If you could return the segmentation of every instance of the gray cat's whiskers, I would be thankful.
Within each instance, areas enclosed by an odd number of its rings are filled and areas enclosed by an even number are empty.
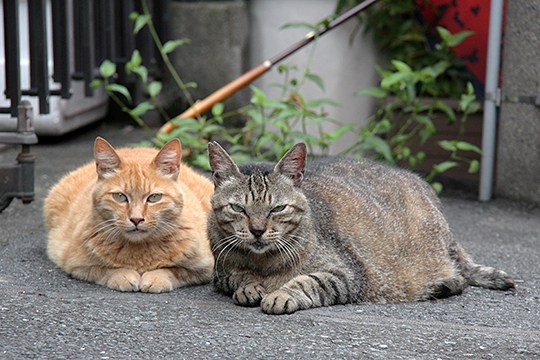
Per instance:
[[[227,256],[230,252],[232,250],[236,247],[241,243],[241,239],[240,239],[234,234],[224,238],[220,240],[220,242],[212,246],[212,251],[215,255],[219,248],[222,248],[217,256],[215,256],[215,263],[218,264],[224,252],[227,251],[224,255],[222,261],[224,262]],[[215,275],[219,281],[220,276],[217,266],[216,268]]]
[[[242,240],[238,238],[235,234],[234,234],[221,239],[221,240],[216,247],[216,243],[212,248],[212,251],[216,251],[221,248],[220,252],[219,253],[216,257],[216,262],[220,259],[224,252],[227,251],[227,253],[236,247],[240,244]],[[225,260],[226,256],[225,254],[224,258]]]
[[[281,236],[276,240],[278,250],[284,259],[291,267],[294,271],[298,270],[301,266],[301,257],[299,252],[292,242],[293,238],[286,235],[288,238]]]

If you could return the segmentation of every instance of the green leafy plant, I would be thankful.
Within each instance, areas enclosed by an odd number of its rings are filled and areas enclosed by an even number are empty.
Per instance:
[[[119,76],[117,65],[109,60],[104,60],[99,69],[101,77],[94,80],[92,86],[96,87],[100,86],[104,87],[111,99],[138,124],[149,132],[153,138],[138,145],[160,147],[173,138],[180,138],[184,148],[183,160],[200,168],[208,169],[207,150],[207,143],[214,139],[222,139],[228,142],[232,147],[231,151],[236,160],[251,160],[274,161],[280,158],[295,142],[304,141],[312,152],[316,147],[320,153],[326,154],[332,144],[348,131],[352,130],[352,125],[342,125],[328,118],[324,110],[326,106],[333,106],[337,103],[330,99],[305,100],[301,93],[301,89],[307,81],[313,83],[324,91],[324,81],[311,71],[311,59],[299,76],[295,76],[298,70],[296,66],[279,65],[278,70],[283,76],[283,82],[275,85],[281,89],[281,94],[278,100],[268,98],[267,94],[255,86],[251,87],[252,95],[250,105],[226,113],[223,104],[218,103],[213,106],[211,113],[194,118],[172,120],[157,99],[162,87],[161,83],[151,78],[138,50],[134,50],[130,59],[121,70],[128,75],[134,74],[147,97],[144,101],[135,101],[127,86],[114,82]],[[169,59],[168,55],[178,47],[189,43],[187,39],[169,41],[163,44],[160,40],[154,27],[145,0],[142,1],[143,14],[135,12],[130,15],[134,34],[147,27],[168,71],[188,101],[192,106],[193,100],[188,90],[197,85],[193,82],[185,83],[179,76]],[[143,116],[153,110],[157,110],[164,121],[171,121],[177,127],[169,133],[156,132],[145,124]],[[225,119],[234,116],[241,116],[244,121],[244,126],[235,128],[226,125]],[[289,24],[285,27],[307,27],[312,30],[324,25],[325,20],[315,25],[303,24]],[[326,131],[323,124],[334,123],[334,130]],[[310,60],[315,48],[313,45]]]
[[[360,95],[372,96],[378,100],[380,105],[360,133],[360,140],[357,145],[358,150],[370,153],[375,158],[393,164],[405,165],[414,169],[426,159],[426,153],[422,148],[430,138],[438,132],[433,120],[436,115],[445,117],[447,122],[451,124],[459,121],[459,129],[455,138],[439,141],[438,145],[449,154],[447,160],[434,165],[426,178],[439,193],[442,189],[442,184],[434,181],[436,176],[460,165],[466,165],[470,173],[478,172],[479,162],[466,156],[463,152],[471,151],[478,154],[482,151],[476,146],[462,140],[465,124],[469,116],[479,110],[480,106],[476,99],[472,85],[469,82],[465,93],[461,95],[458,108],[455,110],[445,102],[435,97],[425,98],[424,94],[429,94],[438,77],[446,70],[448,65],[443,61],[417,71],[401,61],[393,60],[391,69],[379,70],[382,79],[379,87],[367,88],[359,91]]]
[[[436,144],[448,154],[446,159],[435,164],[424,176],[438,192],[442,191],[442,185],[436,181],[439,175],[459,166],[466,166],[470,174],[478,171],[479,163],[472,154],[481,153],[478,147],[463,140],[466,122],[470,115],[479,110],[480,106],[475,97],[474,90],[469,81],[471,77],[462,60],[454,53],[453,48],[472,35],[472,31],[465,31],[454,34],[437,24],[421,21],[418,2],[413,0],[379,0],[359,18],[364,31],[372,35],[375,45],[390,60],[388,64],[377,68],[381,78],[379,86],[361,90],[358,94],[374,97],[378,104],[374,113],[360,132],[360,138],[352,151],[360,151],[382,161],[415,169],[427,167],[423,165],[430,155],[426,149],[439,130],[440,122],[433,120],[443,118],[447,124],[459,123],[457,134]],[[336,12],[342,11],[345,7],[356,5],[361,0],[337,0]],[[445,98],[457,99],[459,105],[453,109]],[[423,6],[433,6],[428,0],[424,0]]]
[[[418,3],[414,0],[380,0],[359,16],[360,24],[365,32],[372,36],[373,42],[380,52],[393,60],[398,60],[406,63],[415,70],[419,70],[443,60],[449,64],[446,71],[438,77],[438,85],[434,88],[439,96],[457,98],[466,91],[466,83],[472,79],[463,60],[458,57],[451,48],[458,45],[466,38],[473,34],[471,31],[464,31],[457,34],[452,34],[446,29],[437,25],[435,21],[443,15],[444,8],[438,8],[428,0],[423,1],[424,6],[432,7],[437,14],[434,22],[426,22],[422,20],[418,10]],[[358,4],[361,0],[337,0],[336,12],[340,12],[346,7]]]

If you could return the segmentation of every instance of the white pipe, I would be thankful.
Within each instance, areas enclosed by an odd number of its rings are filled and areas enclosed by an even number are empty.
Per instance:
[[[494,167],[496,140],[497,110],[499,94],[498,93],[500,62],[501,39],[503,16],[504,0],[491,0],[487,58],[485,92],[483,124],[482,151],[479,196],[479,201],[487,201],[491,199],[492,195]]]

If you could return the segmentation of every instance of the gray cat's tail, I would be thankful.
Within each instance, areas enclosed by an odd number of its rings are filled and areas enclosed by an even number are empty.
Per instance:
[[[455,243],[450,247],[450,253],[462,275],[467,281],[469,285],[498,290],[510,290],[515,288],[515,282],[506,272],[487,266],[476,264],[473,261],[459,244]]]

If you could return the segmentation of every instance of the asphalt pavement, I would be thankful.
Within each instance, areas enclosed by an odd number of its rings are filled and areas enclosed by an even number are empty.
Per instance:
[[[182,288],[166,294],[123,293],[71,278],[52,264],[45,255],[46,237],[42,215],[43,200],[49,188],[66,172],[92,159],[93,139],[102,135],[117,147],[144,139],[148,136],[141,131],[102,123],[57,140],[44,142],[31,148],[37,158],[35,191],[37,200],[26,206],[16,199],[0,216],[0,359],[276,359],[540,359],[540,209],[531,205],[502,199],[482,203],[457,195],[443,197],[444,210],[457,238],[477,262],[503,269],[519,281],[516,294],[469,287],[463,295],[442,300],[411,303],[343,305],[308,310],[281,316],[264,315],[258,308],[243,308],[234,305],[231,299],[216,293],[210,285]],[[0,163],[14,161],[18,148],[0,148]]]

